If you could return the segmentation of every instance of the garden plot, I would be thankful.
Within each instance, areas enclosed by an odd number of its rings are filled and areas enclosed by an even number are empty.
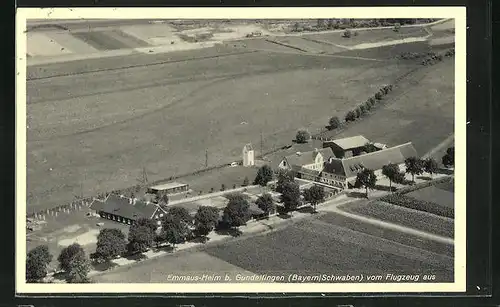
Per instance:
[[[454,193],[434,186],[431,186],[426,188],[417,190],[409,193],[407,195],[414,198],[425,201],[432,202],[445,207],[451,208],[455,208]]]

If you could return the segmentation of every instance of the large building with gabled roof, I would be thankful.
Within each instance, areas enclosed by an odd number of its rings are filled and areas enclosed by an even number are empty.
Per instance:
[[[94,200],[90,207],[94,211],[103,218],[125,224],[131,225],[141,218],[146,218],[154,220],[160,227],[160,220],[166,213],[161,207],[154,203],[140,201],[135,199],[131,199],[112,194],[111,194],[104,200]]]
[[[330,147],[334,153],[336,157],[341,158],[346,158],[359,155],[365,152],[366,145],[371,143],[368,139],[361,135],[327,141],[323,142],[323,147]]]

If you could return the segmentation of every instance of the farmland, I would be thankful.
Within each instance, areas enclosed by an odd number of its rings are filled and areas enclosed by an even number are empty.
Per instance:
[[[240,240],[216,244],[210,244],[195,252],[173,254],[129,267],[122,267],[95,277],[96,282],[166,282],[166,276],[181,271],[184,275],[192,272],[219,273],[231,272],[284,275],[291,273],[310,274],[321,272],[323,274],[383,274],[390,273],[421,274],[435,274],[438,282],[453,281],[453,249],[450,247],[347,219],[332,213],[327,213],[292,224],[285,228],[261,235],[247,237]]]
[[[56,206],[80,194],[90,195],[136,184],[142,168],[147,168],[150,181],[166,178],[204,168],[206,149],[209,154],[209,165],[231,162],[240,158],[242,145],[249,142],[258,144],[262,133],[264,151],[289,144],[298,127],[306,127],[313,131],[323,127],[332,113],[343,113],[357,103],[363,101],[382,85],[388,83],[413,68],[414,64],[392,60],[383,61],[278,53],[269,53],[260,51],[217,57],[196,59],[196,51],[191,59],[145,66],[146,60],[137,55],[131,56],[139,65],[130,68],[66,75],[79,65],[81,70],[88,71],[106,61],[106,67],[123,67],[128,58],[113,58],[89,61],[88,66],[83,63],[54,64],[56,69],[36,67],[28,69],[39,78],[28,81],[27,150],[28,211]],[[148,57],[153,64],[156,55]],[[187,54],[177,56],[186,59]],[[59,70],[63,76],[55,76]]]

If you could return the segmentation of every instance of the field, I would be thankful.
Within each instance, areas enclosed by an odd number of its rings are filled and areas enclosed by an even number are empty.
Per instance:
[[[441,186],[431,186],[423,189],[417,190],[407,194],[407,195],[415,198],[421,200],[426,201],[433,202],[439,205],[450,208],[454,208],[454,195],[453,191],[449,191],[449,186],[444,184]]]
[[[373,201],[375,202],[364,203],[360,202],[347,205],[341,209],[345,211],[366,216],[396,224],[424,231],[435,234],[452,238],[454,237],[454,223],[452,219],[444,218],[435,215],[417,211],[397,206],[387,203],[379,201]]]
[[[96,282],[166,282],[166,276],[178,272],[186,274],[190,272],[216,273],[233,272],[283,275],[287,276],[289,273],[312,274],[320,272],[326,274],[380,274],[384,276],[388,273],[425,274],[436,274],[436,282],[453,281],[453,249],[450,247],[356,222],[334,214],[329,213],[292,224],[285,228],[262,235],[245,238],[225,243],[209,245],[196,252],[182,253],[170,255],[130,267],[123,267],[95,277]]]
[[[150,181],[162,179],[200,169],[205,165],[205,149],[208,153],[209,166],[240,160],[242,146],[246,143],[259,144],[262,132],[264,151],[290,144],[298,127],[306,127],[313,131],[323,127],[332,113],[343,113],[357,103],[364,100],[382,85],[388,83],[413,68],[415,64],[393,61],[378,61],[280,53],[252,52],[242,54],[186,60],[197,56],[184,53],[175,62],[176,54],[169,55],[170,62],[149,66],[138,56],[131,56],[136,66],[128,68],[66,75],[75,71],[89,71],[128,64],[127,58],[114,58],[64,64],[54,64],[56,68],[30,67],[30,75],[38,78],[28,81],[27,136],[28,211],[56,206],[80,194],[90,195],[136,184],[142,168],[146,168]],[[154,64],[156,55],[148,57]]]

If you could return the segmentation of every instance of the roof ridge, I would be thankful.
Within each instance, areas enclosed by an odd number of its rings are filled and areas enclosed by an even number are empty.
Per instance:
[[[372,152],[363,154],[363,155],[354,156],[342,159],[343,160],[348,160],[355,159],[361,157],[367,156],[378,153],[384,152],[401,147],[407,145],[412,144],[412,142],[409,142],[390,147]]]

